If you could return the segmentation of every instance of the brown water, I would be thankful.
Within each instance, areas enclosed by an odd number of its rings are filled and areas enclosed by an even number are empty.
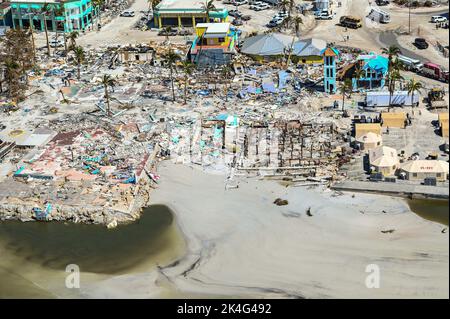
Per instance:
[[[423,218],[446,225],[448,226],[449,222],[449,204],[448,200],[409,200],[408,203],[411,210]]]
[[[14,298],[18,297],[29,298],[46,298],[54,296],[45,289],[55,286],[60,288],[64,286],[65,269],[68,264],[75,264],[79,266],[81,273],[95,274],[102,278],[106,278],[114,275],[154,269],[156,264],[165,264],[179,257],[184,252],[184,242],[174,222],[173,214],[166,206],[156,205],[145,209],[141,218],[133,223],[109,230],[102,226],[52,222],[48,223],[30,222],[25,223],[14,221],[0,222],[0,298]],[[41,279],[48,276],[48,280]]]

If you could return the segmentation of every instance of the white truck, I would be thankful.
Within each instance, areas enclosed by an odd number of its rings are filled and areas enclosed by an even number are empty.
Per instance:
[[[371,19],[385,24],[390,22],[391,21],[390,16],[391,15],[387,12],[378,8],[372,8],[368,16]]]
[[[403,55],[398,55],[397,59],[401,62],[406,70],[415,72],[417,73],[421,71],[423,67],[423,65],[420,60],[411,58]]]
[[[394,91],[391,100],[391,106],[418,106],[419,102],[419,92],[414,92],[413,97],[406,91]],[[389,106],[390,94],[388,91],[380,91],[378,92],[367,92],[365,99],[365,105],[368,107],[385,107]]]

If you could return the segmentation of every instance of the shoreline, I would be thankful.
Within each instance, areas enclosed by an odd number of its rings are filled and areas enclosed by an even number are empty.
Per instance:
[[[187,244],[187,254],[175,263],[162,268],[162,272],[177,292],[259,298],[263,297],[302,298],[382,298],[388,297],[407,298],[443,298],[448,296],[448,287],[444,283],[448,277],[448,235],[441,233],[443,225],[428,221],[410,212],[409,207],[403,199],[387,197],[383,195],[349,194],[334,197],[331,191],[288,189],[271,182],[246,180],[238,190],[229,190],[219,195],[218,185],[222,177],[208,175],[195,168],[182,167],[166,162],[161,168],[164,181],[153,197],[155,203],[167,205],[176,215],[176,220]],[[378,262],[387,271],[384,289],[372,290],[364,287],[365,265]],[[271,202],[281,194],[289,200],[288,206],[278,207]],[[211,196],[205,196],[202,203],[195,203],[197,194],[207,190]],[[241,197],[244,209],[234,205],[232,198]],[[174,198],[169,197],[164,183],[178,195]],[[254,200],[257,196],[263,199],[265,210]],[[312,217],[307,217],[304,210],[312,206]],[[307,202],[299,201],[298,194],[307,196]],[[192,190],[198,187],[197,183],[206,183],[202,190]],[[380,232],[392,228],[396,230],[391,234]],[[335,209],[331,211],[325,201],[329,201]],[[384,201],[371,208],[381,197]],[[412,283],[411,276],[418,280]],[[200,212],[192,211],[195,206]],[[249,190],[248,186],[255,189],[260,191]],[[186,187],[193,191],[186,193]],[[406,267],[410,261],[412,267]]]

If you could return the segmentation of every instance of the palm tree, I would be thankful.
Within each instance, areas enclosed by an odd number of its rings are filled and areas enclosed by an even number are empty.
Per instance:
[[[294,8],[295,4],[295,0],[288,0],[289,4],[288,5],[288,16],[290,17]]]
[[[45,3],[41,9],[40,12],[43,17],[44,23],[44,29],[46,38],[47,54],[49,56],[51,55],[50,48],[48,33],[48,30],[46,18],[52,11],[51,5],[47,3]]]
[[[350,79],[347,78],[342,82],[339,84],[338,89],[341,92],[342,96],[342,111],[344,112],[345,95],[351,93],[352,88],[352,84]]]
[[[360,85],[360,78],[364,76],[366,72],[361,66],[362,65],[357,65],[353,74],[353,75],[356,80],[358,88]]]
[[[65,9],[63,5],[62,5],[58,7],[53,7],[53,11],[54,17],[63,17],[63,20],[58,20],[57,22],[56,35],[55,39],[57,42],[59,33],[58,30],[58,25],[62,22],[63,27],[63,31],[64,49],[66,54],[67,54],[68,48],[67,49],[66,32],[66,22]]]
[[[73,50],[75,56],[75,60],[77,64],[77,77],[79,81],[80,79],[80,72],[81,64],[84,62],[85,58],[85,54],[84,49],[80,46],[76,46],[78,47],[74,47]]]
[[[217,10],[214,4],[214,0],[205,0],[205,3],[201,4],[203,5],[201,6],[206,15],[206,22],[210,22],[210,12],[213,11],[217,11]]]
[[[33,23],[34,17],[34,13],[32,13],[31,10],[28,14],[29,22],[29,26],[31,39],[32,43],[33,61],[37,60],[36,59],[36,49],[35,45],[34,30],[33,32],[34,26],[34,21]]]
[[[290,62],[291,57],[293,50],[294,43],[296,38],[297,37],[300,30],[300,24],[304,23],[301,17],[297,15],[298,16],[293,17],[289,17],[286,19],[288,24],[293,28],[294,33],[292,38],[292,42],[290,48],[288,57],[286,67],[287,68]]]
[[[92,3],[95,9],[96,13],[96,18],[98,17],[100,25],[101,23],[101,9],[100,9],[104,4],[105,0],[92,0]]]
[[[180,60],[180,56],[174,52],[172,48],[170,48],[166,53],[162,55],[163,59],[164,60],[165,60],[169,68],[170,72],[170,76],[172,91],[172,98],[174,102],[175,100],[175,94],[174,85],[173,72],[175,65],[178,60]]]
[[[8,59],[4,62],[5,72],[5,78],[8,84],[8,95],[11,99],[13,96],[13,92],[12,88],[15,83],[19,73],[20,73],[20,67],[19,63],[13,60],[9,59]]]
[[[286,12],[286,8],[290,5],[290,0],[282,0],[278,2],[278,6],[284,13]]]
[[[189,80],[189,76],[191,76],[195,67],[195,65],[189,61],[187,60],[186,60],[182,62],[182,68],[185,76],[184,83],[184,104],[188,103],[187,102],[187,85]]]
[[[388,112],[390,109],[392,101],[392,97],[394,93],[395,89],[395,83],[398,81],[403,80],[403,78],[401,75],[399,70],[394,70],[389,74],[387,75],[389,76],[388,79],[389,85],[388,87],[390,96],[389,97],[389,103]]]
[[[162,1],[160,0],[147,0],[149,4],[149,9],[152,8],[154,10],[157,5]]]
[[[411,106],[413,107],[414,96],[415,92],[417,92],[421,90],[423,86],[421,82],[416,81],[416,79],[415,78],[411,78],[406,85],[406,88],[408,92],[411,96]]]
[[[69,49],[72,50],[76,47],[76,39],[78,38],[79,34],[77,31],[72,31],[68,36],[67,38],[70,42]]]
[[[222,67],[221,74],[225,81],[225,99],[227,103],[228,101],[228,82],[230,78],[232,72],[232,68],[231,65],[225,65]]]
[[[110,98],[109,94],[108,87],[112,87],[113,88],[116,84],[116,80],[113,79],[110,75],[106,74],[102,76],[101,83],[104,87],[105,93],[104,97],[105,97],[107,104],[107,116],[109,116],[111,115],[110,104]]]
[[[383,48],[382,51],[382,53],[388,55],[388,62],[389,60],[388,69],[390,69],[391,68],[394,57],[397,57],[401,52],[400,48],[395,45],[392,45],[387,48]]]

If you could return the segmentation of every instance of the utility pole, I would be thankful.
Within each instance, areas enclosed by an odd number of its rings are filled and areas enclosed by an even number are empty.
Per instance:
[[[411,0],[409,0],[409,19],[408,23],[409,29],[409,36],[411,33]]]

